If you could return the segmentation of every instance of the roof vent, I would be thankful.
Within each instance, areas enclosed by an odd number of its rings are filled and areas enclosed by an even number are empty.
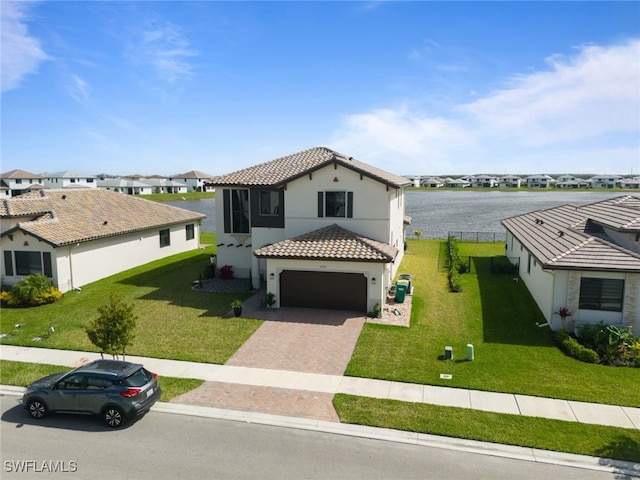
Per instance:
[[[61,199],[62,198],[64,200],[67,198],[66,195],[62,195]]]
[[[103,225],[107,225],[108,223],[107,219],[106,221],[105,219],[103,222]]]
[[[564,236],[564,232],[562,231],[558,231],[558,234],[560,237]]]

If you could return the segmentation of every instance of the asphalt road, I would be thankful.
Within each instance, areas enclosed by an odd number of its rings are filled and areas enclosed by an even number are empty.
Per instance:
[[[594,479],[621,479],[621,475],[450,450],[271,426],[174,414],[151,412],[138,421],[120,430],[110,430],[97,418],[66,415],[54,415],[40,421],[31,420],[18,403],[19,396],[3,395],[0,399],[1,414],[0,439],[2,468],[0,475],[1,479],[45,478],[89,479],[93,480],[125,478],[142,479],[378,479],[535,479],[548,478],[589,480]]]

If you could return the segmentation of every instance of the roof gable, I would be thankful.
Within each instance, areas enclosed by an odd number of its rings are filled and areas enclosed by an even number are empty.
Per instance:
[[[395,175],[334,151],[325,147],[316,147],[251,167],[236,171],[229,174],[215,177],[211,180],[213,185],[264,186],[280,186],[333,163],[346,167],[389,186],[396,188],[408,186],[412,183],[407,178]]]
[[[335,224],[317,230],[258,249],[254,252],[255,256],[261,258],[279,258],[348,261],[373,262],[387,263],[393,261],[398,253],[398,249],[394,247],[357,234]]]

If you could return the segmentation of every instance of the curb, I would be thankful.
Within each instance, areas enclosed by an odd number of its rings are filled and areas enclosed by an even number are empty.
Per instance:
[[[546,464],[585,469],[635,477],[640,477],[640,463],[616,460],[606,458],[558,452],[525,447],[507,445],[389,429],[284,416],[175,403],[157,402],[150,410],[157,413],[176,414],[296,429],[400,443],[508,458]],[[0,395],[21,396],[25,389],[21,387],[0,385]]]

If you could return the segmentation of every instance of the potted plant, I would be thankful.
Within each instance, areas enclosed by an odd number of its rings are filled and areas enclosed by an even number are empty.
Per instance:
[[[265,301],[268,309],[272,308],[276,301],[275,296],[275,294],[271,292],[266,293],[266,297]]]
[[[242,301],[238,299],[237,299],[231,302],[231,308],[233,309],[235,318],[236,317],[240,317],[242,313],[242,309],[243,305]]]

